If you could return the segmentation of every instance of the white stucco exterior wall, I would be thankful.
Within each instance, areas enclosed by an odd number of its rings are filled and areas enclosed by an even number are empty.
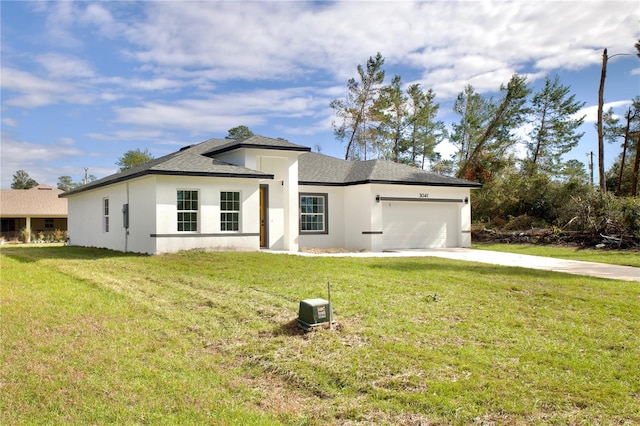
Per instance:
[[[457,212],[455,217],[456,229],[453,246],[458,247],[470,247],[471,243],[470,225],[471,221],[471,205],[463,201],[470,198],[470,188],[424,186],[364,184],[343,187],[301,186],[300,193],[328,194],[329,230],[328,234],[300,234],[300,248],[345,248],[351,250],[367,250],[378,252],[383,250],[384,234],[383,203],[376,201],[376,196],[415,199],[449,199],[462,200],[462,202],[447,202]],[[407,201],[411,203],[418,203],[427,210],[432,201]]]
[[[157,224],[156,231],[150,235],[156,242],[156,253],[176,252],[182,250],[199,249],[222,250],[259,250],[259,183],[257,179],[171,176],[157,176],[156,188],[157,206],[155,214]],[[177,190],[187,190],[198,191],[199,202],[198,221],[198,230],[194,232],[179,232],[177,228]],[[223,191],[239,192],[241,204],[240,221],[240,231],[222,231],[220,225],[220,194]]]
[[[345,187],[306,186],[299,186],[298,204],[296,206],[296,210],[298,217],[298,229],[300,228],[299,217],[300,213],[299,198],[300,194],[323,195],[327,195],[328,233],[321,234],[300,232],[299,241],[299,249],[316,248],[330,248],[345,247],[345,223],[344,219],[345,215]]]
[[[141,178],[69,196],[69,228],[70,244],[152,254],[194,249],[231,250],[259,250],[259,183],[257,179],[172,176],[147,176]],[[177,232],[177,190],[194,190],[199,192],[198,232]],[[220,191],[240,192],[241,200],[240,231],[220,231]],[[110,215],[109,233],[104,231],[103,201],[105,197],[109,199]],[[129,202],[129,232],[123,227],[122,206]]]
[[[129,188],[129,200],[133,199],[135,203],[130,203],[130,212],[129,221],[130,227],[135,224],[143,224],[152,230],[153,224],[154,204],[152,200],[149,204],[142,198],[135,198],[130,195],[139,193],[146,196],[153,195],[153,177],[148,177],[123,183],[119,183],[106,187],[80,193],[68,197],[69,214],[68,218],[69,234],[69,244],[75,245],[104,248],[121,251],[132,251],[127,245],[131,239],[123,225],[122,206],[127,203],[127,188]],[[105,199],[109,199],[109,232],[105,229],[103,209]],[[141,240],[136,251],[147,252],[148,244]]]

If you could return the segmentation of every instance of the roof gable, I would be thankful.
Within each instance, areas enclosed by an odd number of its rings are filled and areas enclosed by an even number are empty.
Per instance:
[[[227,139],[211,139],[193,147],[194,149],[198,149],[201,154],[207,156],[214,156],[218,154],[238,149],[263,149],[305,152],[309,152],[311,148],[304,146],[295,144],[283,139],[276,139],[258,135],[255,135],[246,139],[239,140]]]

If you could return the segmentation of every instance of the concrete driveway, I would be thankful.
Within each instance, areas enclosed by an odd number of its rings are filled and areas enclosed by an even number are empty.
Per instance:
[[[384,253],[361,252],[339,253],[308,253],[302,252],[296,254],[304,256],[353,257],[423,257],[428,256],[508,266],[552,271],[580,275],[611,279],[640,282],[640,268],[625,266],[611,265],[591,262],[577,261],[509,253],[462,248],[443,248],[441,249],[406,250],[383,252]]]

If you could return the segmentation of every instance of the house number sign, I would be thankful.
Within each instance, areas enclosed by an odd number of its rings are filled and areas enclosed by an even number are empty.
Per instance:
[[[419,198],[427,198],[429,197],[428,193],[419,193]]]

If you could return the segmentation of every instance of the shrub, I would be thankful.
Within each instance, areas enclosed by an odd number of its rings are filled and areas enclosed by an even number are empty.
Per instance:
[[[66,231],[63,231],[59,229],[55,229],[52,233],[53,236],[53,240],[56,241],[60,242],[65,240],[66,238]]]
[[[32,236],[31,230],[25,227],[26,228],[22,228],[19,232],[19,236],[22,241],[22,242],[26,242],[30,239],[31,239],[33,235]]]
[[[505,229],[510,230],[525,230],[530,229],[533,225],[533,218],[527,215],[528,214],[524,214],[510,219],[508,223],[505,225]]]

